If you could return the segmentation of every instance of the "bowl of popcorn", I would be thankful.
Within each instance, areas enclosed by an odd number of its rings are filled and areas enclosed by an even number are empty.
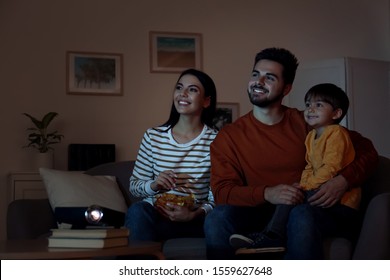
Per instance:
[[[169,203],[180,206],[185,206],[190,208],[194,206],[195,202],[195,198],[193,194],[185,195],[181,195],[170,193],[157,194],[154,200],[154,205],[157,206],[165,207],[167,203]]]

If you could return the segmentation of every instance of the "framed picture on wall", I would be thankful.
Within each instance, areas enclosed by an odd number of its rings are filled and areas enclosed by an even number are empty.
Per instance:
[[[198,33],[188,33],[162,32],[150,31],[149,35],[150,47],[150,72],[169,72],[173,73],[177,72],[181,72],[186,69],[191,68],[202,70],[202,35]]]
[[[67,94],[80,95],[91,95],[114,96],[118,96],[123,95],[123,54],[103,53],[81,52],[69,51],[66,54],[66,82]]]
[[[233,103],[223,102],[221,103],[217,103],[217,107],[216,114],[213,120],[213,122],[214,126],[220,130],[224,125],[234,122],[239,116],[239,103]]]

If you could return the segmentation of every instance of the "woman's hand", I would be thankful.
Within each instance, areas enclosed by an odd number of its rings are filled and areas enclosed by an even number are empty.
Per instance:
[[[201,209],[198,209],[194,211],[189,208],[190,207],[175,205],[177,204],[167,203],[164,207],[160,206],[156,206],[161,214],[166,217],[172,221],[179,222],[187,222],[192,220],[201,213],[199,210],[203,212],[205,212]]]
[[[176,177],[177,177],[173,170],[166,170],[162,172],[161,172],[156,179],[151,185],[152,190],[156,191],[168,191],[173,189],[177,186],[175,185],[176,181]]]

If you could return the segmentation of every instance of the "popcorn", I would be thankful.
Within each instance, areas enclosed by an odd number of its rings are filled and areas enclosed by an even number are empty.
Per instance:
[[[187,195],[178,195],[170,193],[163,193],[156,196],[155,199],[154,205],[157,206],[165,207],[166,203],[170,203],[175,204],[180,206],[193,207],[195,203],[195,198],[193,194]]]

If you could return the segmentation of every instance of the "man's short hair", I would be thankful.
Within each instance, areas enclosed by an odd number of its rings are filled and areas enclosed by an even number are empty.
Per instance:
[[[296,56],[286,49],[272,47],[274,48],[268,48],[261,51],[256,54],[254,66],[261,60],[269,60],[274,61],[280,63],[283,67],[283,79],[286,84],[292,84],[295,78],[296,70],[299,64]]]

